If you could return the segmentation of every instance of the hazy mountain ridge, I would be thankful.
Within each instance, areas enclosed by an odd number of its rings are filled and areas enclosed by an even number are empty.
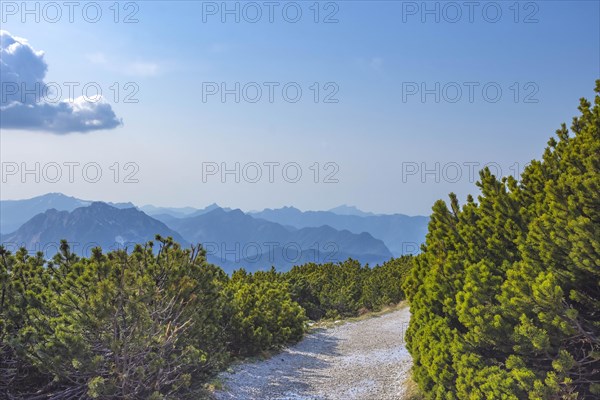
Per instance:
[[[328,211],[339,215],[352,215],[364,217],[369,216],[375,216],[376,214],[370,212],[366,212],[361,210],[354,206],[350,206],[345,204],[328,210]]]
[[[151,205],[145,205],[141,207],[138,207],[140,210],[153,217],[161,216],[162,218],[166,218],[170,217],[175,218],[187,218],[196,216],[201,215],[216,209],[221,208],[227,211],[232,210],[229,208],[224,208],[219,206],[215,203],[214,203],[202,209],[191,207],[159,207]]]
[[[188,241],[194,243],[203,243],[207,251],[209,260],[220,265],[227,270],[245,266],[251,270],[266,268],[274,265],[282,269],[287,269],[294,265],[310,262],[336,262],[351,258],[357,259],[364,263],[381,263],[391,258],[392,254],[382,241],[367,233],[356,234],[346,230],[338,230],[326,225],[316,227],[292,228],[273,222],[254,217],[239,210],[228,211],[218,208],[210,212],[193,217],[178,219],[172,219],[166,224],[172,229],[180,233]]]
[[[155,234],[172,237],[186,246],[190,243],[202,243],[206,249],[209,260],[229,271],[243,266],[251,270],[269,268],[272,264],[281,269],[308,262],[336,262],[351,258],[373,265],[383,262],[394,256],[414,252],[424,239],[428,218],[400,215],[376,215],[345,205],[326,211],[303,211],[290,207],[246,213],[238,209],[233,210],[212,204],[202,209],[190,207],[170,208],[147,205],[137,208],[131,203],[108,203],[87,201],[57,193],[50,193],[33,199],[0,202],[2,226],[15,226],[21,219],[32,215],[13,231],[2,231],[0,238],[14,248],[23,245],[31,251],[39,249],[41,243],[52,243],[56,248],[61,238],[76,243],[95,243],[107,249],[122,248],[124,243],[143,243],[154,238]]]
[[[88,206],[80,207],[70,211],[62,211],[51,209],[37,215],[32,218],[13,233],[2,235],[1,240],[6,247],[14,251],[18,247],[25,247],[29,252],[43,251],[47,257],[52,256],[58,247],[60,240],[64,239],[72,244],[72,248],[78,255],[86,255],[92,247],[99,246],[106,250],[112,250],[125,247],[132,248],[135,243],[144,243],[150,240],[154,240],[156,234],[172,237],[184,246],[188,244],[180,234],[170,229],[163,223],[149,216],[133,207],[120,209],[102,202],[94,202]]]
[[[341,215],[331,211],[302,211],[293,207],[284,207],[277,209],[266,209],[260,212],[251,214],[252,216],[285,225],[300,228],[323,225],[328,225],[339,230],[346,230],[355,233],[369,232],[372,236],[382,240],[393,254],[397,256],[416,251],[425,238],[429,217],[421,216],[409,216],[401,214],[360,216],[356,215]]]
[[[53,209],[60,211],[72,211],[77,208],[91,205],[95,201],[84,200],[58,193],[49,193],[44,195],[22,200],[0,200],[0,235],[14,232],[33,217],[48,210]],[[116,208],[128,208],[135,207],[131,202],[119,203],[103,202]]]

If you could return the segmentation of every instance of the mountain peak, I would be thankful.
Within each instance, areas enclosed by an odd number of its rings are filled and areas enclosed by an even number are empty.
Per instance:
[[[90,204],[90,207],[99,208],[105,208],[109,207],[112,208],[116,208],[104,202],[100,201],[95,201]]]
[[[40,196],[38,197],[42,198],[53,197],[72,198],[72,197],[59,192],[50,192]]]
[[[170,229],[163,223],[134,208],[120,209],[104,202],[93,202],[89,205],[77,208],[72,211],[59,210],[52,208],[34,216],[13,233],[2,235],[1,239],[3,243],[18,243],[30,250],[47,249],[50,253],[46,254],[49,258],[54,248],[49,245],[59,243],[63,238],[69,242],[77,244],[78,248],[72,248],[80,255],[84,255],[83,251],[89,251],[89,245],[99,246],[108,251],[128,245],[132,248],[134,244],[142,244],[153,240],[156,234],[173,237],[181,245],[186,246],[187,242],[177,232]]]
[[[359,209],[355,206],[351,206],[344,204],[337,207],[330,209],[329,211],[339,215],[344,215],[367,216],[372,216],[376,214],[374,214],[370,212],[365,212]]]
[[[280,208],[266,208],[261,211],[250,212],[250,214],[270,213],[273,212],[286,212],[301,213],[303,212],[299,209],[293,206],[284,206]]]

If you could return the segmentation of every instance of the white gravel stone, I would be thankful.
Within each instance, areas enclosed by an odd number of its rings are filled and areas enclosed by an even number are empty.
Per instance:
[[[215,392],[216,400],[360,400],[394,400],[403,398],[403,385],[408,377],[412,362],[403,338],[410,316],[408,307],[394,312],[356,322],[351,322],[328,329],[321,329],[305,337],[302,341],[267,360],[251,363],[245,363],[235,366],[231,372],[222,373],[220,377],[224,384],[223,390]]]

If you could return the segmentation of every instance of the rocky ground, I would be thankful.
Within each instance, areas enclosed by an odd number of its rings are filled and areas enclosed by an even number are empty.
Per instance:
[[[403,399],[405,382],[408,378],[412,360],[406,349],[403,337],[410,318],[409,308],[406,307],[400,310],[355,322],[349,322],[330,328],[316,330],[299,343],[264,361],[239,364],[230,371],[219,375],[223,385],[223,389],[214,393],[216,400],[248,399],[267,400],[305,400],[355,400],[359,399],[372,400]]]

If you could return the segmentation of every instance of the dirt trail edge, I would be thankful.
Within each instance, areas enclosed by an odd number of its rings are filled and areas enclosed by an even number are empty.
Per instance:
[[[219,376],[223,383],[223,389],[214,393],[216,400],[247,399],[334,400],[371,399],[384,400],[403,399],[404,391],[403,385],[408,377],[412,361],[403,339],[410,317],[410,310],[406,307],[397,311],[359,321],[346,323],[332,328],[318,330],[306,336],[302,341],[267,360],[237,365],[232,371],[223,373]]]

